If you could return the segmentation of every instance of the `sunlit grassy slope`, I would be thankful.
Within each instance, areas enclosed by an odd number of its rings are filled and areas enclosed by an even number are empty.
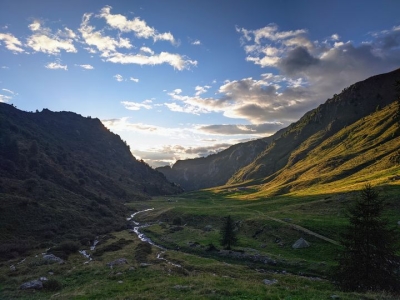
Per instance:
[[[399,123],[396,117],[400,109],[397,101],[375,112],[344,128],[327,139],[318,139],[326,133],[322,130],[317,132],[298,146],[291,154],[286,166],[279,171],[268,177],[258,180],[250,180],[244,184],[250,186],[259,191],[246,196],[248,198],[255,198],[265,195],[284,194],[295,191],[300,191],[304,194],[327,193],[352,189],[358,189],[367,182],[374,184],[391,183],[396,180],[396,175],[400,175],[400,134]],[[255,168],[263,168],[261,163],[252,165]]]

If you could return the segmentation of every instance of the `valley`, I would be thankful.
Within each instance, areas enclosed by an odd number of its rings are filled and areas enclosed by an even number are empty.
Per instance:
[[[400,226],[400,103],[397,87],[400,74],[399,70],[375,76],[350,86],[275,135],[233,146],[219,153],[206,157],[177,162],[174,166],[154,169],[133,156],[128,145],[98,120],[68,112],[24,112],[0,102],[0,299],[399,299],[395,292],[366,290],[362,293],[341,290],[334,277],[339,255],[344,249],[343,236],[349,226],[349,211],[368,185],[384,200],[382,216],[391,232],[398,235]],[[228,216],[233,220],[233,230],[238,240],[229,251],[221,245],[221,230]],[[397,247],[392,260],[397,260],[400,254]]]

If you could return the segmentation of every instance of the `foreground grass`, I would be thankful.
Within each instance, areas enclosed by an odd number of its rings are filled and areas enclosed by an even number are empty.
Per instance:
[[[84,264],[88,260],[78,253],[70,255],[65,264],[40,264],[42,248],[32,253],[21,263],[22,258],[0,263],[0,299],[330,299],[334,294],[343,299],[396,299],[396,297],[384,294],[370,294],[342,293],[329,279],[329,274],[340,246],[334,243],[347,222],[344,214],[346,206],[354,195],[350,193],[312,194],[292,194],[255,200],[243,200],[253,190],[212,190],[190,193],[175,197],[160,197],[144,202],[130,203],[129,207],[132,211],[155,207],[154,210],[137,215],[139,221],[154,224],[144,229],[146,233],[156,243],[168,249],[160,255],[166,260],[156,259],[162,250],[153,246],[150,255],[141,253],[138,237],[126,230],[99,237],[98,254],[92,262]],[[219,245],[219,229],[226,215],[231,215],[237,224],[239,241],[232,252],[224,251]],[[59,290],[22,291],[18,287],[24,282],[36,279],[43,276],[56,281],[61,285]],[[384,187],[390,211],[387,216],[394,225],[400,217],[400,209],[398,200],[399,190],[396,185]],[[301,236],[311,243],[311,247],[303,249],[292,249],[292,244]],[[118,258],[125,258],[129,263],[111,268],[106,264]],[[210,243],[220,250],[208,251]],[[275,282],[271,286],[264,283],[266,279]],[[320,238],[313,233],[327,237],[329,241]],[[120,249],[110,246],[116,244],[122,245]],[[14,265],[17,269],[13,272],[9,265]]]

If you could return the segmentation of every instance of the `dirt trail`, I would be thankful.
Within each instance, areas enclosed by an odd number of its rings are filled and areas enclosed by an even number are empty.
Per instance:
[[[292,228],[303,232],[316,237],[320,239],[324,240],[328,242],[336,245],[340,245],[337,241],[321,235],[303,227],[302,226],[286,222],[277,218],[266,216],[269,219],[286,225]]]

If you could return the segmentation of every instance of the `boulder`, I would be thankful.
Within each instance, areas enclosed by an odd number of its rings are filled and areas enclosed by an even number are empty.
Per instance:
[[[32,289],[38,290],[43,288],[43,284],[41,280],[34,280],[27,282],[23,283],[20,287],[21,290]]]
[[[42,256],[43,260],[47,261],[47,262],[63,264],[64,262],[64,260],[52,254],[46,254]]]
[[[272,285],[277,283],[278,281],[275,279],[272,280],[264,279],[263,282],[265,285]]]
[[[310,245],[305,239],[301,238],[295,242],[292,246],[293,249],[297,249],[310,247]]]
[[[110,266],[108,267],[113,268],[113,266],[118,265],[124,264],[128,264],[128,261],[124,258],[120,258],[118,259],[113,261],[107,264],[107,266]]]
[[[209,232],[210,230],[211,232],[213,228],[212,225],[206,225],[203,229],[203,230]]]

